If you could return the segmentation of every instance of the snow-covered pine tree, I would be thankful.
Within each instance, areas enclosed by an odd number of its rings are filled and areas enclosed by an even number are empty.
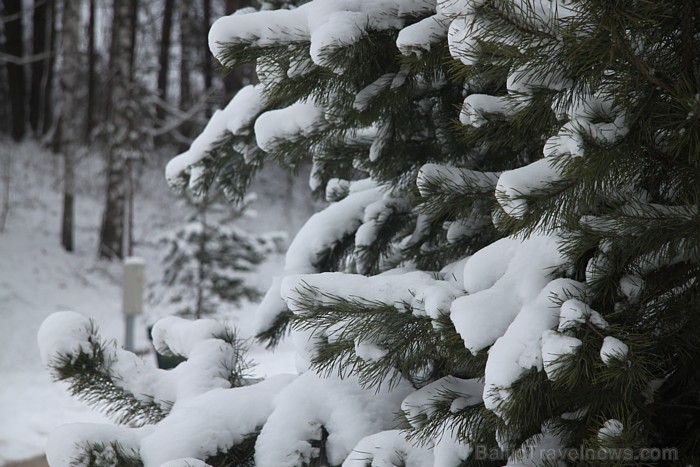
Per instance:
[[[168,179],[202,189],[216,182],[232,198],[242,197],[253,175],[269,157],[293,168],[307,158],[313,159],[312,187],[331,203],[310,219],[289,247],[285,268],[264,299],[258,313],[260,336],[273,344],[291,330],[298,352],[300,376],[278,377],[244,388],[210,390],[205,380],[197,395],[182,394],[162,421],[141,429],[62,430],[49,453],[57,464],[90,451],[73,442],[123,443],[135,465],[231,465],[227,453],[244,452],[257,466],[363,465],[434,466],[568,464],[585,465],[653,463],[662,454],[677,454],[680,465],[698,463],[698,235],[698,52],[698,8],[695,1],[517,0],[382,0],[313,0],[295,9],[247,11],[217,21],[210,32],[210,48],[223,64],[255,63],[262,84],[245,88],[210,123],[191,149],[168,164]],[[43,340],[47,361],[74,361],[80,353],[94,356],[84,323],[69,315],[54,318],[78,338],[62,340],[48,330]],[[193,409],[215,411],[205,422],[187,419]],[[174,341],[193,342],[184,331],[159,333]],[[154,447],[167,436],[170,447]]]
[[[697,464],[700,460],[699,326],[698,247],[698,167],[700,163],[700,52],[700,3],[692,1],[625,1],[581,0],[570,2],[470,2],[472,40],[453,47],[467,66],[467,78],[480,77],[479,64],[487,56],[491,63],[511,70],[505,83],[511,108],[537,115],[542,109],[556,120],[543,146],[542,159],[500,176],[496,192],[501,208],[499,222],[508,232],[553,232],[561,239],[560,252],[566,259],[570,284],[556,297],[560,310],[541,335],[541,356],[544,372],[527,371],[517,381],[496,379],[493,388],[512,386],[488,403],[505,424],[498,430],[504,446],[516,448],[524,436],[540,430],[555,445],[573,448],[574,454],[563,458],[574,464]],[[491,363],[504,348],[503,341],[510,329],[490,348],[485,380],[489,390]],[[592,449],[593,455],[575,460],[582,447]],[[476,113],[468,98],[462,111],[470,115]],[[532,322],[521,322],[525,332],[533,332]],[[526,316],[522,310],[513,324]]]
[[[244,301],[254,302],[262,297],[261,291],[248,283],[247,274],[253,271],[271,254],[279,251],[284,240],[283,233],[252,234],[232,224],[238,218],[244,215],[253,196],[234,207],[221,202],[220,196],[213,194],[199,197],[184,197],[194,211],[186,224],[162,237],[160,243],[163,247],[163,276],[160,282],[153,284],[150,300],[154,310],[154,318],[169,315],[175,315],[191,319],[206,317],[225,320],[231,316],[231,307],[239,305]]]

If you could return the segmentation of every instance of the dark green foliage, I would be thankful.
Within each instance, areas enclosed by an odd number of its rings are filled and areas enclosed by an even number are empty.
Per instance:
[[[213,467],[255,467],[254,456],[254,449],[257,438],[258,432],[245,437],[242,442],[232,447],[226,451],[218,453],[206,459],[205,462]]]
[[[132,449],[125,448],[118,443],[112,442],[107,444],[88,442],[81,446],[81,453],[70,464],[74,466],[89,467],[143,467],[144,465],[139,457],[137,452]]]
[[[545,108],[546,101],[573,102],[593,92],[613,102],[615,115],[624,114],[626,133],[611,141],[596,139],[581,131],[584,157],[560,156],[556,162],[563,177],[539,191],[522,195],[528,206],[521,218],[501,216],[500,228],[516,233],[564,229],[564,249],[573,262],[576,278],[587,282],[587,300],[611,325],[603,331],[590,324],[574,331],[583,344],[578,353],[568,358],[554,383],[532,375],[520,379],[506,412],[510,421],[508,427],[527,436],[539,430],[539,425],[556,414],[584,409],[584,416],[560,421],[560,431],[570,445],[599,446],[597,431],[606,419],[622,420],[625,430],[615,442],[624,447],[678,447],[681,458],[691,462],[698,451],[698,343],[697,299],[699,218],[697,121],[698,63],[697,32],[700,28],[697,12],[698,2],[612,2],[589,0],[572,2],[578,14],[556,27],[534,20],[534,10],[521,10],[507,2],[484,2],[478,13],[489,22],[488,40],[481,43],[474,56],[497,58],[497,63],[510,66],[525,65],[543,77],[555,70],[572,82],[570,89],[536,98],[518,113],[527,112],[530,128],[515,124],[506,135],[540,145],[571,117],[557,117]],[[608,365],[600,361],[599,350],[604,336],[615,335],[631,347],[627,357]],[[512,123],[497,119],[474,132],[472,141],[494,141],[487,133],[490,127]],[[588,116],[592,123],[612,122],[615,116],[593,109]],[[633,297],[622,292],[621,283],[633,276],[640,287]],[[466,70],[469,77],[481,75],[485,65],[478,65]],[[499,42],[505,37],[517,37],[518,49]],[[518,148],[518,153],[538,155],[534,149]],[[498,69],[493,68],[488,81],[498,81]],[[518,128],[531,132],[529,139]]]
[[[297,310],[292,317],[294,328],[301,330],[311,330],[325,341],[316,347],[316,353],[311,363],[314,369],[322,374],[336,374],[341,377],[358,376],[361,386],[380,388],[384,383],[391,387],[404,378],[418,388],[447,374],[469,377],[483,373],[483,359],[473,356],[466,350],[449,322],[439,329],[434,329],[431,317],[415,316],[410,304],[404,304],[403,309],[398,309],[393,305],[356,298],[347,298],[332,296],[308,286],[293,305]],[[378,359],[366,359],[356,354],[357,342],[368,342],[387,352]]]
[[[287,311],[277,315],[273,323],[268,329],[258,333],[255,337],[260,341],[266,343],[266,348],[270,349],[274,349],[280,342],[284,338],[288,335],[291,328],[290,321],[293,313]]]
[[[76,354],[64,354],[56,356],[49,364],[55,380],[68,382],[70,393],[91,406],[103,412],[118,423],[133,426],[139,426],[156,423],[165,417],[169,411],[171,404],[159,403],[149,399],[147,395],[135,395],[124,389],[120,383],[121,376],[114,373],[113,363],[115,343],[102,341],[95,326],[91,324],[89,331],[90,350],[81,348]]]

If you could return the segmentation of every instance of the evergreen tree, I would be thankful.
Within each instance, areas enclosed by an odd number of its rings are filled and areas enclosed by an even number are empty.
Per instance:
[[[253,235],[229,223],[245,214],[249,200],[232,210],[215,197],[204,196],[189,201],[195,209],[189,221],[182,227],[164,236],[160,242],[163,247],[163,280],[154,286],[151,301],[158,315],[176,315],[192,319],[210,317],[225,320],[232,306],[240,305],[243,300],[255,301],[261,298],[261,291],[247,283],[246,273],[250,273],[265,260],[268,255],[278,251],[284,238],[281,234]]]
[[[270,159],[293,169],[309,157],[314,165],[311,183],[330,205],[309,219],[288,249],[284,268],[258,309],[259,337],[273,345],[291,332],[298,351],[299,376],[277,377],[251,386],[213,391],[207,386],[190,399],[179,395],[162,421],[137,414],[155,427],[57,436],[64,447],[78,441],[74,456],[99,452],[84,442],[120,443],[133,461],[150,465],[231,465],[231,453],[245,452],[245,460],[260,466],[365,465],[603,465],[671,463],[686,465],[700,462],[698,285],[698,210],[700,10],[696,1],[521,0],[366,1],[314,0],[297,8],[242,12],[216,21],[209,36],[211,49],[224,66],[255,63],[261,84],[242,89],[185,153],[170,162],[166,173],[173,184],[199,190],[219,185],[231,199],[240,199],[263,162]],[[78,337],[70,347],[49,331],[43,339],[47,360],[60,376],[60,361],[76,361],[76,352],[96,356],[78,322],[66,316],[55,320]],[[182,421],[191,409],[225,411],[205,421],[216,437],[203,442],[201,419]],[[188,346],[203,334],[190,330],[167,332],[174,323],[165,322],[160,335]],[[175,448],[156,448],[156,441],[168,437]]]

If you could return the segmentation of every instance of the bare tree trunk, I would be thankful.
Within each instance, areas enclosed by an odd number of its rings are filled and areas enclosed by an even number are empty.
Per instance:
[[[159,57],[159,63],[160,67],[158,75],[158,90],[159,96],[162,100],[167,102],[167,95],[168,75],[170,63],[170,54],[171,34],[174,5],[174,0],[165,0],[164,10],[162,23],[160,48]],[[162,106],[157,106],[157,115],[159,120],[164,120],[165,111]]]
[[[48,49],[51,53],[47,61],[46,76],[46,83],[44,87],[42,122],[39,122],[42,127],[41,134],[44,135],[48,132],[53,124],[54,114],[53,95],[55,58],[56,54],[57,16],[57,9],[54,1],[47,1],[47,12],[49,27]]]
[[[79,149],[83,126],[82,115],[75,111],[77,104],[80,87],[81,65],[80,44],[81,30],[81,18],[80,3],[73,0],[65,0],[62,24],[62,66],[59,80],[61,92],[61,100],[59,122],[60,147],[64,162],[64,195],[61,237],[62,246],[68,251],[74,251],[74,233],[75,162]]]
[[[200,220],[201,232],[197,248],[198,252],[197,256],[198,264],[196,291],[196,298],[194,319],[200,319],[203,313],[204,297],[204,283],[207,278],[206,264],[207,262],[207,231],[208,227],[207,220],[207,212],[209,204],[208,194],[205,194],[198,207]]]
[[[8,80],[6,67],[0,67],[0,128],[2,132],[1,136],[5,134],[9,135],[12,124],[11,109],[10,104]],[[4,51],[1,43],[0,45],[0,52]]]
[[[134,161],[134,157],[129,157],[126,161],[127,184],[126,193],[126,204],[127,204],[125,224],[126,226],[125,245],[124,249],[127,256],[133,256],[134,236],[134,208],[135,194],[133,166]]]
[[[2,178],[3,188],[2,203],[0,206],[0,234],[4,231],[9,213],[10,207],[11,179],[12,181],[12,156],[11,151],[3,146],[4,147],[0,147],[0,153],[3,157],[2,163],[3,167],[3,174]]]
[[[43,130],[43,118],[45,103],[45,93],[47,84],[47,74],[50,63],[50,59],[48,55],[44,59],[33,61],[31,67],[31,81],[29,111],[29,123],[35,135],[41,135]],[[46,55],[50,50],[50,37],[51,33],[50,28],[49,3],[45,2],[39,2],[34,6],[33,19],[33,53],[35,57]]]
[[[132,155],[129,139],[130,128],[133,123],[129,118],[128,109],[131,89],[130,82],[133,61],[131,55],[133,48],[132,39],[133,1],[115,1],[112,36],[110,51],[109,82],[108,87],[110,94],[108,116],[112,127],[107,155],[107,182],[106,201],[100,234],[99,255],[106,259],[123,258],[124,254],[125,194],[125,160]]]
[[[86,108],[86,123],[84,140],[86,144],[90,142],[91,135],[95,126],[95,119],[94,115],[95,111],[96,85],[96,76],[95,72],[96,64],[96,57],[95,53],[96,41],[95,32],[96,10],[96,0],[89,0],[88,19],[88,90]]]
[[[10,102],[12,115],[12,136],[14,140],[19,141],[25,136],[27,89],[25,75],[25,64],[7,62]],[[22,0],[3,0],[4,14],[9,18],[4,25],[6,41],[4,45],[5,52],[16,57],[21,60],[24,56],[23,18],[22,11]]]
[[[129,0],[131,4],[130,7],[130,13],[131,15],[129,28],[130,34],[129,63],[129,81],[133,83],[135,76],[135,71],[136,49],[137,42],[138,20],[138,9],[139,5],[138,0]]]
[[[192,10],[192,6],[185,2],[180,3],[180,47],[181,51],[180,70],[180,109],[186,111],[192,104],[191,78],[192,64],[192,53],[194,17]],[[191,135],[191,126],[186,121],[181,127],[182,134],[189,138]]]
[[[211,89],[213,80],[213,57],[210,50],[209,51],[208,41],[201,41],[202,45],[202,57],[203,61],[202,65],[204,77],[205,90],[207,91]],[[203,0],[203,24],[205,33],[203,37],[207,37],[211,24],[211,0]]]

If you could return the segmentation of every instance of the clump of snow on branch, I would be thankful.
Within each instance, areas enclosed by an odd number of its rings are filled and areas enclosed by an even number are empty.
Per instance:
[[[261,86],[250,85],[243,88],[235,95],[224,109],[216,111],[209,121],[204,129],[192,143],[187,151],[170,160],[166,166],[165,172],[166,180],[172,185],[177,185],[183,173],[191,167],[201,161],[220,139],[228,132],[235,135],[239,135],[251,124],[264,108],[264,100]]]
[[[391,29],[400,29],[404,26],[406,18],[436,11],[434,1],[426,0],[401,1],[397,0],[361,0],[357,1],[339,0],[330,0],[322,2],[311,2],[292,10],[261,11],[252,17],[248,15],[233,15],[221,18],[214,23],[209,34],[209,47],[215,57],[221,57],[225,50],[225,46],[233,43],[244,44],[250,47],[262,48],[291,43],[309,43],[309,55],[315,64],[333,68],[334,63],[330,59],[334,50],[345,48],[357,43],[365,35],[367,30],[379,31]],[[335,72],[342,73],[342,68],[335,68]]]
[[[341,467],[354,467],[402,465],[406,467],[417,467],[433,465],[433,454],[431,448],[422,448],[407,440],[401,430],[388,430],[366,437],[361,440],[343,463]]]
[[[606,336],[603,341],[600,351],[601,360],[607,365],[612,364],[614,360],[623,360],[626,358],[629,351],[629,346],[617,338],[610,336]]]
[[[506,331],[520,311],[540,294],[550,281],[553,269],[564,264],[566,260],[559,251],[557,236],[532,236],[528,239],[506,238],[497,241],[474,254],[464,265],[464,287],[468,294],[455,300],[451,306],[451,318],[468,349],[474,354],[492,344]]]
[[[396,428],[395,412],[403,399],[413,388],[405,382],[390,392],[362,389],[352,377],[343,380],[333,377],[321,378],[312,372],[308,372],[296,378],[275,400],[276,408],[263,427],[256,445],[256,461],[259,465],[296,466],[309,461],[319,453],[308,440],[322,440],[322,428],[328,432],[325,442],[326,454],[331,465],[340,465],[361,439],[380,431]]]

